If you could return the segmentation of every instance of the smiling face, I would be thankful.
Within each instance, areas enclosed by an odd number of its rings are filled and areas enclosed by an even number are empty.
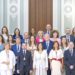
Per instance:
[[[17,28],[16,28],[14,33],[16,34],[14,35],[20,35],[20,30]]]
[[[68,36],[71,32],[71,31],[68,27],[65,31],[65,32]]]
[[[44,37],[45,40],[48,41],[50,40],[50,38],[49,34],[45,34]]]
[[[35,33],[35,29],[33,27],[31,30],[32,35],[33,34]]]
[[[66,43],[67,41],[66,37],[63,37],[61,41],[62,43]]]
[[[13,40],[13,39],[11,35],[10,34],[8,38],[10,42],[11,41]]]
[[[8,43],[6,44],[5,45],[5,50],[9,50],[10,48],[10,44]]]
[[[20,44],[21,42],[20,38],[16,38],[16,44]]]
[[[23,50],[27,49],[27,45],[26,44],[22,44],[22,48]]]
[[[50,31],[52,28],[50,24],[47,24],[46,29],[48,31]]]
[[[70,42],[68,46],[69,46],[69,49],[73,49],[74,47],[74,43],[72,42]]]
[[[39,43],[37,47],[38,51],[43,50],[43,46],[42,43]]]
[[[29,38],[29,36],[28,32],[25,32],[24,34],[24,38],[27,39]]]
[[[31,36],[30,41],[32,42],[36,41],[35,40],[34,36]]]

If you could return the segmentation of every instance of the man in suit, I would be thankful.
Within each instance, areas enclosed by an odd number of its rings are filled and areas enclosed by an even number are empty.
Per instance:
[[[43,48],[47,50],[47,54],[49,55],[50,51],[53,47],[53,43],[50,39],[49,33],[48,35],[47,32],[44,36],[45,40],[43,43]],[[48,62],[48,68],[47,75],[51,75],[50,66],[49,60]]]
[[[49,24],[46,25],[46,30],[45,35],[46,33],[50,35],[52,31],[52,26]]]
[[[75,75],[75,54],[74,43],[73,42],[69,42],[69,49],[64,52],[64,61],[66,73],[66,75]]]
[[[19,75],[30,75],[32,72],[32,57],[31,52],[27,50],[27,46],[24,42],[22,45],[22,49],[19,54],[18,59],[18,63],[17,72],[21,74]]]
[[[16,40],[16,44],[11,47],[13,48],[11,48],[14,53],[16,57],[16,61],[15,70],[15,75],[19,75],[17,73],[17,61],[18,55],[21,49],[22,49],[21,46],[21,41],[20,37],[17,37]]]
[[[73,35],[71,35],[71,30],[68,28],[66,28],[65,33],[67,33],[63,36],[61,36],[61,38],[63,37],[67,37],[66,38],[69,43],[70,41],[74,42],[74,38],[75,39]]]
[[[45,40],[43,43],[44,50],[45,48],[47,51],[48,56],[50,52],[50,51],[53,47],[53,43],[50,39],[49,33],[48,35],[47,32],[44,36]]]
[[[29,36],[28,32],[25,32],[24,35],[24,39],[23,37],[22,43],[30,44],[29,43]]]

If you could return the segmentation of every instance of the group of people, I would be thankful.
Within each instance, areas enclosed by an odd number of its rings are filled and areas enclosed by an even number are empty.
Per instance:
[[[46,31],[39,30],[37,34],[36,35],[35,30],[36,29],[32,28],[30,33],[26,32],[25,31],[24,35],[21,35],[19,28],[15,28],[14,33],[13,35],[9,34],[8,28],[5,26],[3,26],[1,31],[0,38],[0,75],[75,75],[75,26],[73,29],[67,28],[65,30],[65,35],[61,36],[60,34],[59,36],[59,31],[57,30],[52,30],[52,28],[50,24],[47,24],[46,27]]]

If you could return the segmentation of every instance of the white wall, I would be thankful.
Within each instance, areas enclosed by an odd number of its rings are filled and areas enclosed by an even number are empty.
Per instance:
[[[21,31],[21,33],[27,32],[28,31],[28,27],[29,23],[28,25],[29,21],[29,0],[0,0],[0,30],[4,24],[5,25],[8,27],[8,28],[10,32],[8,32],[13,34],[15,28],[18,27]]]

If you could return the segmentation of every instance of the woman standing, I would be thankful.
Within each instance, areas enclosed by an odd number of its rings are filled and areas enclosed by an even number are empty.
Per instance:
[[[14,53],[10,50],[10,46],[9,43],[7,43],[5,44],[5,48],[0,54],[0,75],[13,75],[13,73],[15,65],[15,57]]]
[[[61,39],[61,48],[63,51],[63,52],[68,49],[68,42],[66,38],[66,37],[63,36]]]
[[[32,58],[34,55],[34,51],[37,50],[37,46],[36,45],[34,36],[31,36],[30,39],[30,41],[27,48],[28,48],[29,52],[30,50],[32,54]]]
[[[62,75],[62,72],[61,72],[63,68],[63,53],[61,49],[59,49],[59,43],[56,41],[55,40],[53,47],[53,48],[50,53],[49,56],[50,62],[51,66],[50,64],[51,70],[51,75]]]
[[[37,47],[37,51],[34,52],[33,67],[34,71],[35,71],[35,75],[47,75],[48,65],[48,61],[47,54],[46,50],[43,50],[43,48],[42,43],[39,43]]]
[[[3,26],[2,31],[2,35],[4,39],[4,42],[7,43],[8,37],[8,28],[5,26]]]

